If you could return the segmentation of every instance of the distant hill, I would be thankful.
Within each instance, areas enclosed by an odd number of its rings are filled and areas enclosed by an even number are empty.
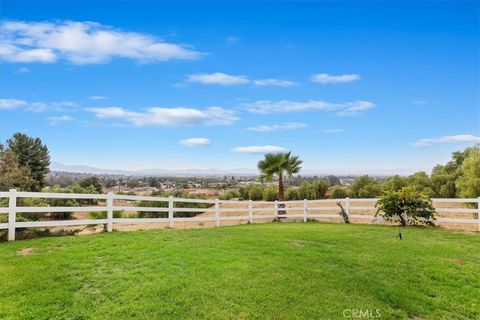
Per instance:
[[[58,162],[52,161],[50,167],[51,171],[79,173],[100,174],[125,175],[140,176],[188,176],[195,175],[210,176],[208,175],[217,176],[222,175],[232,176],[230,175],[239,176],[257,175],[257,171],[249,169],[232,169],[228,170],[222,169],[197,169],[197,168],[178,170],[156,169],[133,170],[131,171],[127,170],[105,169],[81,165],[66,165]]]

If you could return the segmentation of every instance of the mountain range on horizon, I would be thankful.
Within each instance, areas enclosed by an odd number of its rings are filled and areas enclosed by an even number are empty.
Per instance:
[[[52,161],[49,169],[53,172],[64,172],[90,174],[106,174],[115,175],[138,176],[254,176],[258,174],[257,169],[241,168],[226,169],[212,168],[198,168],[176,169],[165,169],[157,168],[133,170],[129,170],[105,168],[100,168],[84,165],[68,165],[56,161]],[[326,170],[322,171],[318,170],[305,169],[299,174],[305,176],[325,176],[329,175],[348,176],[358,176],[366,174],[373,176],[390,176],[396,174],[395,172],[368,172],[364,171],[352,172],[344,172],[337,170]],[[403,175],[411,174],[406,171]]]
[[[97,174],[127,175],[136,176],[177,176],[200,175],[256,175],[258,171],[244,168],[232,169],[218,169],[214,168],[204,169],[197,168],[179,169],[170,170],[157,168],[136,170],[108,169],[82,165],[68,165],[60,163],[61,162],[52,161],[50,167],[51,171],[66,172],[78,173]]]

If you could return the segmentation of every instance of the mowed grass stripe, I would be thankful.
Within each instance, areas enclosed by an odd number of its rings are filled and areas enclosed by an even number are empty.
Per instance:
[[[479,296],[480,292],[480,239],[478,235],[457,233],[435,229],[412,228],[403,231],[404,240],[398,240],[397,227],[306,223],[273,223],[205,229],[117,232],[81,237],[54,237],[0,244],[0,319],[102,319],[123,318],[169,319],[342,319],[344,309],[379,310],[383,318],[408,318],[435,319],[443,318],[474,319],[480,316]]]

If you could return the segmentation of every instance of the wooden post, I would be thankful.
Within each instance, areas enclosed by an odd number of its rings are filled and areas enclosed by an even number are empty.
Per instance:
[[[478,228],[479,233],[480,231],[480,197],[478,197],[477,206],[477,212]]]
[[[345,212],[346,214],[348,219],[349,219],[350,214],[350,198],[348,197],[346,197],[346,208]],[[349,220],[347,220],[349,221],[351,220]]]
[[[107,232],[112,232],[113,230],[113,193],[111,192],[110,191],[107,195]]]
[[[168,211],[169,227],[172,228],[173,228],[174,224],[174,217],[173,204],[174,204],[173,200],[173,196],[169,196],[168,205]]]
[[[218,227],[220,226],[220,205],[219,200],[217,197],[215,200],[215,226]]]
[[[303,212],[303,221],[306,222],[307,222],[308,206],[308,200],[306,199],[304,199]]]
[[[274,207],[275,216],[275,220],[277,221],[279,220],[278,213],[278,200],[275,200]]]
[[[252,224],[253,222],[253,204],[252,200],[249,200],[248,203],[248,211],[249,223]]]
[[[15,239],[15,234],[16,214],[16,203],[17,199],[16,194],[16,190],[12,188],[9,192],[9,197],[8,218],[8,241],[14,241]]]

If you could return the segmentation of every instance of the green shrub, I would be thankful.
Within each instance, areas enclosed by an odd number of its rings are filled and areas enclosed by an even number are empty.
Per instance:
[[[174,197],[179,198],[202,199],[206,199],[206,197],[195,195],[190,194],[178,191],[173,193],[168,193],[160,191],[158,192],[153,192],[151,196],[155,196],[167,198],[171,195]],[[168,208],[168,201],[157,201],[143,200],[137,202],[137,207],[151,207]],[[175,201],[175,206],[183,208],[200,208],[200,209],[212,207],[214,205],[207,203],[199,203],[181,202]],[[158,212],[138,211],[138,218],[168,218],[168,212]],[[202,212],[189,212],[175,211],[175,217],[192,217]]]
[[[351,189],[351,197],[356,198],[375,198],[381,194],[381,188],[380,183],[376,180],[372,178],[367,175],[356,178],[352,184]]]
[[[288,188],[286,191],[286,199],[291,201],[294,200],[302,200],[299,196],[298,189],[296,188]]]
[[[344,188],[340,186],[337,185],[333,187],[331,191],[331,198],[335,199],[346,198],[348,195],[347,190]]]
[[[240,195],[243,199],[252,200],[262,200],[263,196],[263,188],[261,185],[257,184],[253,184],[248,186],[240,188],[239,193],[240,191]]]
[[[226,192],[219,197],[222,200],[229,200],[235,198],[240,198],[240,192],[238,190],[232,189]]]
[[[91,219],[106,219],[107,217],[107,212],[105,211],[93,211],[88,213]],[[121,218],[122,216],[122,211],[118,210],[114,210],[113,213],[113,218]]]
[[[432,202],[428,195],[419,191],[414,187],[405,187],[398,191],[387,192],[376,204],[377,211],[375,216],[379,215],[383,217],[387,220],[394,220],[398,217],[399,221],[402,226],[406,226],[408,224],[418,224],[433,225],[435,210],[432,205]]]
[[[262,194],[263,200],[268,201],[274,201],[278,199],[278,192],[277,188],[270,187],[272,188],[268,188],[264,189]]]

